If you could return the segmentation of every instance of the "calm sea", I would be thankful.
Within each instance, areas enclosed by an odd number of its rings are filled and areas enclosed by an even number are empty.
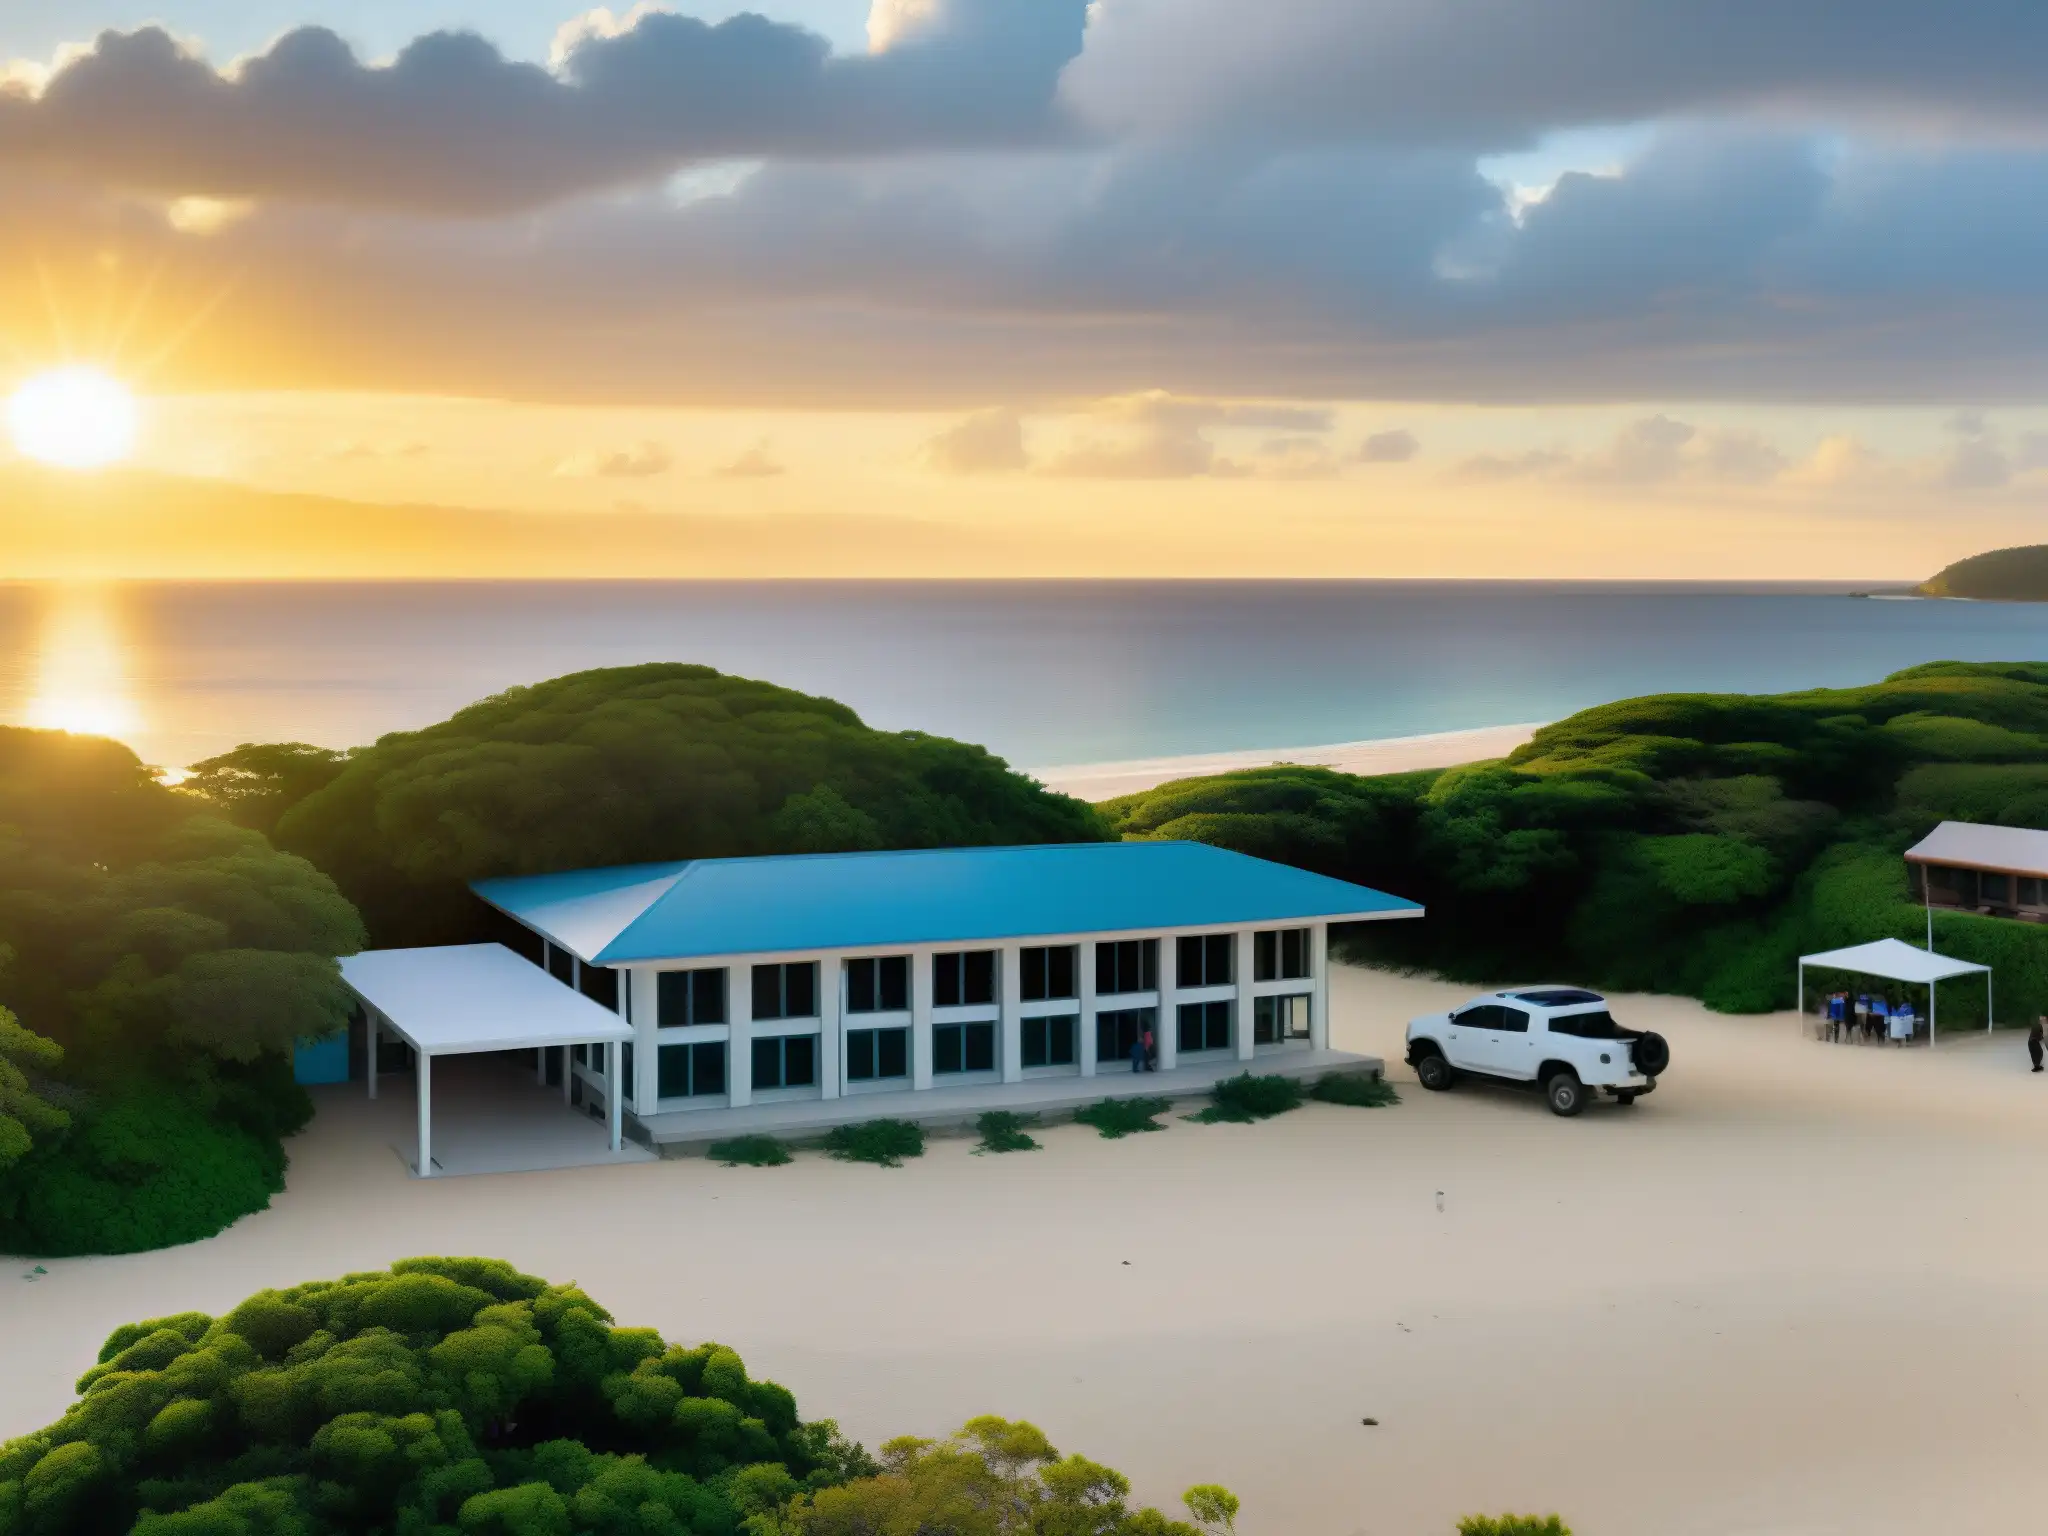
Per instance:
[[[1866,600],[1820,586],[1334,582],[133,584],[101,588],[0,585],[0,719],[109,731],[160,765],[179,766],[246,740],[296,739],[342,747],[431,722],[484,694],[574,670],[652,660],[689,660],[839,698],[881,728],[918,728],[984,743],[1022,767],[1317,744],[1548,719],[1618,697],[1663,690],[1771,691],[1862,682],[1929,659],[2048,659],[2048,606]]]

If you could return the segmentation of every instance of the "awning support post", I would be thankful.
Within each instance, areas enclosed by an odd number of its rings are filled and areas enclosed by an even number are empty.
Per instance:
[[[424,1178],[432,1176],[431,1129],[431,1055],[423,1049],[416,1049],[418,1092],[418,1176]]]
[[[621,1099],[622,1057],[622,1043],[612,1039],[606,1043],[607,1108],[610,1150],[615,1153],[622,1149],[622,1104]]]

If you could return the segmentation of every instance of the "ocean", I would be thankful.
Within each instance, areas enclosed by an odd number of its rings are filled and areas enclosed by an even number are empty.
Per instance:
[[[983,743],[1023,768],[1341,742],[1549,719],[1624,696],[1670,690],[1776,691],[1866,682],[1927,659],[2048,659],[2048,606],[1856,599],[1846,587],[1474,582],[659,582],[13,584],[0,586],[0,719],[118,734],[153,764],[175,768],[248,740],[298,740],[343,747],[432,722],[491,692],[581,669],[663,659],[696,662],[844,700],[878,728],[915,728]]]

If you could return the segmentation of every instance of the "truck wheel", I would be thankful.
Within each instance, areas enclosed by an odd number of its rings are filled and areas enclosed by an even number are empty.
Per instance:
[[[1670,1047],[1662,1036],[1653,1032],[1646,1032],[1636,1037],[1632,1045],[1632,1057],[1637,1070],[1647,1077],[1657,1077],[1669,1068],[1671,1058]]]
[[[1544,1084],[1546,1097],[1552,1112],[1561,1117],[1572,1117],[1580,1113],[1585,1106],[1587,1095],[1584,1085],[1573,1071],[1563,1070],[1553,1074]]]
[[[1448,1062],[1437,1049],[1431,1048],[1420,1055],[1415,1062],[1415,1068],[1419,1082],[1427,1090],[1436,1092],[1447,1091],[1454,1083],[1454,1073]]]

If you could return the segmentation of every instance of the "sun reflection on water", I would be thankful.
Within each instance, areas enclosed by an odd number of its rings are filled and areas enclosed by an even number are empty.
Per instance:
[[[113,595],[103,587],[65,586],[51,589],[39,627],[35,687],[22,716],[28,726],[131,739],[143,726],[128,673],[126,648]]]

